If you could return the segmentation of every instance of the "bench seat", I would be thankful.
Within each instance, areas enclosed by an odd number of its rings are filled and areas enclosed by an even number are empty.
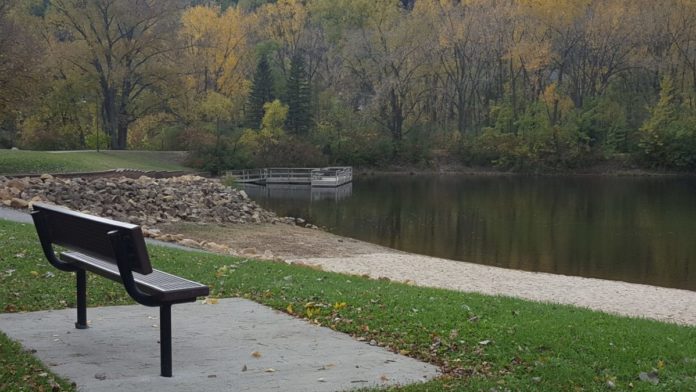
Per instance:
[[[202,284],[161,271],[154,269],[152,273],[145,275],[133,272],[133,277],[138,288],[163,302],[168,302],[172,303],[181,302],[195,301],[196,297],[209,295],[209,288]],[[118,268],[115,264],[89,256],[79,252],[63,252],[59,255],[62,261],[69,263],[96,274],[118,282],[122,282]]]

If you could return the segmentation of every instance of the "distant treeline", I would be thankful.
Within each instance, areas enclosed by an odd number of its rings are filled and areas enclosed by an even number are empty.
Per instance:
[[[696,170],[696,0],[276,0],[203,1],[165,0],[0,0],[0,146],[39,149],[69,149],[86,148],[192,150],[192,163],[213,171],[229,167],[336,164],[371,166],[386,164],[424,165],[443,158],[463,164],[521,170],[568,170],[614,159],[663,169],[691,171]]]

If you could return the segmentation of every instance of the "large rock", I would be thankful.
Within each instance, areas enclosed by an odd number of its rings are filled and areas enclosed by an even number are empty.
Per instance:
[[[14,188],[20,190],[18,191],[23,191],[28,185],[29,180],[25,178],[26,179],[13,179],[6,182],[5,186],[8,188]]]
[[[30,203],[22,199],[17,198],[13,198],[10,202],[10,207],[20,209],[24,209],[28,208],[29,204]]]

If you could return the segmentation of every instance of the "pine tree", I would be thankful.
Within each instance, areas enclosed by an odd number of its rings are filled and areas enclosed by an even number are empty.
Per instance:
[[[261,126],[261,122],[264,115],[264,104],[268,102],[272,102],[275,98],[272,90],[273,86],[273,81],[269,64],[265,55],[259,59],[247,105],[246,118],[246,127],[258,130]]]
[[[657,166],[668,166],[671,161],[671,157],[669,157],[669,146],[673,137],[672,132],[674,124],[678,121],[679,105],[678,94],[670,77],[665,77],[661,82],[661,87],[659,99],[655,106],[651,111],[651,116],[646,121],[641,128],[641,138],[639,145],[645,158],[650,165]]]
[[[286,124],[286,127],[289,132],[299,135],[306,134],[310,128],[311,118],[310,104],[311,94],[309,82],[303,58],[297,55],[292,58],[289,77],[287,83],[287,87],[285,101],[289,108]]]

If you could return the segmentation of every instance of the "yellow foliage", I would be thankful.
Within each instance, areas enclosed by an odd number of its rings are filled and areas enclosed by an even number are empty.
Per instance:
[[[245,79],[245,75],[253,64],[251,52],[248,42],[248,36],[254,16],[246,14],[236,7],[229,7],[223,14],[218,7],[196,6],[188,9],[182,16],[182,26],[180,34],[189,47],[187,59],[192,72],[185,73],[184,81],[188,87],[201,91],[212,90],[229,96],[246,94],[249,84]]]
[[[561,29],[569,25],[586,13],[592,2],[591,0],[518,0],[521,13],[527,13],[537,18],[546,25],[554,28]]]
[[[559,113],[566,113],[574,108],[574,104],[572,100],[566,95],[561,94],[558,90],[558,87],[556,83],[551,83],[545,90],[540,98],[541,102],[542,102],[546,105],[548,110],[551,111],[554,105],[558,104]]]
[[[300,0],[280,0],[276,2],[264,5],[260,10],[260,16],[262,20],[261,25],[262,30],[265,37],[278,43],[281,47],[285,47],[294,52],[299,43],[306,26],[308,14],[307,10]]]

